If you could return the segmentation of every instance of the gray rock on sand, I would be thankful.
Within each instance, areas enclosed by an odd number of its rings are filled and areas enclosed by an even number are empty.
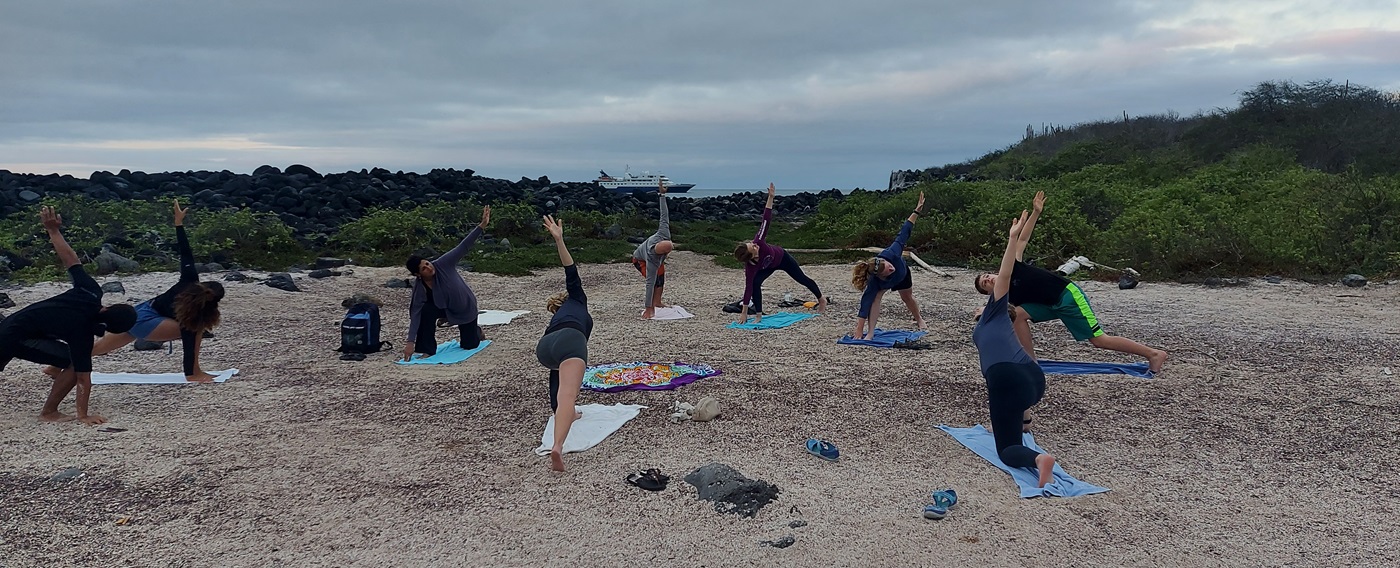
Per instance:
[[[379,306],[383,306],[383,302],[378,298],[362,292],[358,292],[342,301],[342,308],[348,308],[357,304],[366,303],[373,304]]]
[[[136,261],[128,259],[111,251],[104,251],[93,258],[97,265],[97,273],[100,275],[110,274],[116,272],[135,272],[139,270],[140,266]]]
[[[698,498],[713,502],[716,510],[722,513],[734,513],[746,517],[753,517],[761,508],[777,498],[780,490],[777,486],[762,480],[750,479],[731,467],[721,463],[710,463],[695,470],[686,475],[683,480],[697,488]]]
[[[236,282],[242,282],[246,281],[250,278],[243,273],[239,271],[233,271],[223,276],[223,280],[227,281]]]
[[[296,285],[288,272],[272,274],[264,283],[267,286],[292,292],[299,292],[300,290]]]
[[[16,306],[14,302],[8,294],[0,292],[0,308],[12,308]]]
[[[315,269],[308,273],[309,277],[318,279],[336,276],[340,276],[342,272],[328,269]]]
[[[151,351],[163,349],[165,344],[161,342],[154,342],[143,339],[137,339],[134,343],[133,348],[137,351]]]
[[[1357,274],[1349,274],[1342,278],[1341,282],[1345,287],[1357,288],[1366,286],[1367,280],[1364,276]]]
[[[104,293],[124,294],[125,290],[124,285],[118,281],[104,283],[101,288]]]
[[[408,279],[403,279],[398,278],[389,280],[382,286],[386,288],[397,289],[404,289],[412,287]]]
[[[795,543],[795,536],[790,534],[775,540],[760,541],[761,546],[762,545],[780,549],[789,547]]]
[[[49,480],[55,482],[66,482],[77,478],[83,475],[83,471],[77,468],[70,467],[51,476]]]

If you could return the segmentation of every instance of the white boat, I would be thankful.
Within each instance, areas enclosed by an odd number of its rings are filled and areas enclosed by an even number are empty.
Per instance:
[[[668,193],[684,193],[695,186],[695,184],[686,184],[674,183],[666,176],[659,173],[642,172],[641,174],[632,174],[629,167],[623,176],[617,177],[611,176],[600,170],[600,177],[594,180],[600,187],[621,192],[631,192],[636,190],[655,191],[660,183],[664,183]]]

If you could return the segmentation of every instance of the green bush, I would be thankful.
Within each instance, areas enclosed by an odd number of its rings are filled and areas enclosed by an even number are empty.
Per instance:
[[[294,238],[293,230],[275,215],[268,213],[256,213],[247,209],[229,209],[218,211],[192,210],[187,221],[187,230],[196,259],[206,259],[223,263],[233,263],[252,268],[267,270],[281,270],[291,265],[305,263],[314,256]]]

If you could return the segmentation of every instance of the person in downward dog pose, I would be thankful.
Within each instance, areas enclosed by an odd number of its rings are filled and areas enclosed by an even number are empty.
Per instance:
[[[1055,456],[1037,452],[1023,445],[1023,417],[1029,408],[1041,401],[1046,387],[1045,375],[1039,365],[1023,348],[1013,324],[1015,308],[1011,306],[1009,290],[1017,254],[1017,237],[1028,226],[1027,215],[1024,211],[1011,225],[1007,247],[986,305],[980,315],[972,333],[973,342],[978,350],[980,365],[986,384],[992,430],[999,457],[1007,466],[1019,468],[1037,468],[1040,488],[1051,482]]]
[[[1095,347],[1138,355],[1148,360],[1150,371],[1154,373],[1161,371],[1168,357],[1168,352],[1149,347],[1126,338],[1106,334],[1102,329],[1082,289],[1064,276],[1023,262],[1022,255],[1044,205],[1044,192],[1038,192],[1034,198],[1032,210],[1014,243],[1014,266],[1007,283],[1010,304],[1017,306],[1017,333],[1025,349],[1033,358],[1035,353],[1029,323],[1060,319],[1076,341],[1087,341]],[[1003,275],[986,273],[975,277],[974,286],[980,294],[988,294],[1003,279]]]
[[[476,349],[485,338],[478,324],[478,300],[455,266],[482,235],[490,220],[490,206],[484,206],[480,223],[470,231],[456,247],[432,261],[413,255],[406,260],[406,268],[416,277],[410,303],[410,323],[402,355],[402,360],[410,360],[416,352],[434,356],[437,352],[436,327],[438,319],[445,319],[447,324],[457,326],[460,333],[460,347],[465,350]]]
[[[667,204],[665,180],[658,181],[659,207],[659,221],[658,230],[635,249],[631,262],[646,279],[646,289],[645,308],[641,317],[646,320],[654,317],[656,308],[665,306],[662,302],[662,294],[665,282],[665,259],[674,247],[671,237]]]
[[[564,269],[566,292],[556,294],[548,299],[546,307],[553,315],[545,333],[536,345],[536,356],[541,365],[550,370],[549,384],[551,409],[554,413],[554,444],[550,452],[551,468],[556,471],[565,471],[562,456],[565,440],[574,421],[582,416],[574,407],[581,387],[588,359],[587,343],[593,327],[593,321],[588,311],[587,300],[577,269],[564,241],[562,224],[550,216],[544,216],[544,225],[556,243],[557,251]]]
[[[225,295],[224,287],[218,282],[200,282],[195,260],[183,223],[187,210],[175,199],[173,215],[180,261],[180,277],[176,284],[158,296],[136,306],[137,321],[126,333],[108,333],[96,341],[92,352],[94,356],[105,355],[139,339],[159,343],[180,339],[183,353],[182,369],[187,381],[208,383],[215,377],[201,369],[200,358],[204,333],[220,323],[219,303]],[[57,373],[57,368],[49,367],[44,371],[52,375]]]
[[[875,257],[854,265],[851,282],[855,289],[863,291],[855,328],[851,335],[852,338],[870,340],[874,338],[882,297],[887,290],[895,290],[908,308],[918,328],[925,329],[919,307],[912,293],[912,275],[903,257],[903,251],[916,220],[920,217],[924,203],[924,196],[921,191],[916,207],[902,226],[894,242]]]
[[[755,322],[761,321],[763,315],[762,300],[762,283],[777,270],[782,270],[800,284],[806,287],[817,299],[817,310],[824,312],[827,301],[814,281],[805,275],[794,258],[782,248],[768,243],[766,237],[773,213],[773,205],[775,194],[775,186],[770,183],[765,207],[760,227],[753,240],[739,243],[734,250],[734,257],[743,264],[745,271],[745,291],[741,302],[740,323],[746,322],[749,311],[749,302],[751,297],[755,316]]]
[[[46,422],[60,422],[76,420],[88,425],[97,425],[107,422],[103,416],[88,413],[91,388],[91,358],[95,336],[105,333],[125,333],[136,323],[136,312],[130,305],[120,304],[104,307],[101,302],[102,288],[84,269],[78,257],[61,233],[62,219],[50,206],[41,208],[40,218],[56,253],[72,280],[73,288],[53,297],[27,306],[0,322],[0,371],[13,359],[20,359],[55,368],[52,385],[39,419]],[[59,412],[59,405],[76,386],[76,417]]]

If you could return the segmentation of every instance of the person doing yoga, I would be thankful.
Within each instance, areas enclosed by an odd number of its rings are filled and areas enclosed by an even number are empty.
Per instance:
[[[137,317],[135,325],[126,333],[109,333],[97,340],[92,352],[94,356],[106,355],[138,339],[158,343],[180,339],[182,346],[182,369],[187,382],[213,382],[214,376],[202,370],[199,357],[205,332],[220,324],[219,303],[225,294],[224,286],[217,282],[200,282],[195,260],[183,223],[188,208],[182,208],[177,198],[174,202],[173,216],[180,262],[180,277],[176,284],[158,296],[135,306]],[[51,374],[58,372],[52,367],[45,371]]]
[[[747,321],[749,310],[749,302],[751,298],[756,322],[761,321],[763,315],[762,300],[762,285],[775,271],[782,270],[797,282],[807,288],[817,299],[817,310],[824,312],[827,301],[814,281],[805,275],[795,259],[781,247],[767,243],[766,237],[773,214],[773,206],[775,194],[775,186],[770,182],[766,203],[759,230],[752,240],[739,243],[734,250],[734,257],[743,264],[745,271],[745,290],[741,302],[740,323]]]
[[[40,211],[41,222],[58,257],[72,281],[73,288],[56,296],[27,306],[0,322],[0,371],[13,359],[20,359],[59,369],[52,376],[52,385],[39,417],[40,421],[57,422],[76,420],[89,426],[107,422],[103,416],[89,413],[94,336],[106,333],[123,333],[131,329],[137,320],[136,312],[130,305],[120,304],[104,307],[101,302],[103,291],[96,281],[85,271],[77,255],[61,233],[62,219],[51,207],[45,206]],[[59,412],[59,405],[75,387],[76,417]]]
[[[655,308],[666,307],[662,302],[662,294],[665,282],[665,268],[664,263],[668,254],[673,250],[667,205],[665,181],[658,181],[659,206],[659,223],[657,231],[636,247],[632,259],[632,264],[646,278],[646,289],[645,308],[641,317],[648,320],[655,316]]]
[[[1013,325],[1014,309],[1009,303],[1009,289],[1017,254],[1017,238],[1023,229],[1028,227],[1027,216],[1024,211],[1019,219],[1013,221],[998,275],[987,302],[972,332],[972,339],[978,351],[981,370],[986,383],[991,426],[999,458],[1009,467],[1038,469],[1040,487],[1044,487],[1052,478],[1055,456],[1039,453],[1023,445],[1022,421],[1026,411],[1042,399],[1046,385],[1045,376],[1041,368],[1022,346]]]
[[[912,294],[912,275],[903,257],[903,251],[916,220],[920,217],[924,203],[924,196],[921,192],[914,210],[903,224],[894,242],[875,257],[855,265],[852,274],[852,284],[855,289],[863,291],[856,324],[850,338],[873,340],[884,293],[892,289],[896,291],[911,313],[918,329],[926,329],[918,305]]]
[[[554,414],[554,443],[550,453],[551,468],[556,471],[565,471],[562,456],[565,441],[573,422],[582,416],[574,407],[582,384],[588,357],[587,344],[593,328],[593,321],[588,311],[587,300],[576,266],[564,241],[562,223],[547,215],[542,219],[546,229],[554,239],[559,257],[564,269],[566,291],[548,298],[546,307],[553,315],[543,336],[536,345],[537,360],[549,371],[550,406]]]
[[[1161,371],[1169,354],[1165,351],[1152,348],[1126,338],[1105,334],[1082,289],[1064,276],[1023,262],[1022,256],[1044,205],[1044,191],[1036,193],[1033,203],[1033,208],[1014,243],[1014,268],[1009,274],[1009,302],[1017,307],[1018,315],[1017,333],[1027,353],[1034,358],[1035,352],[1028,322],[1040,322],[1058,319],[1063,322],[1076,341],[1088,341],[1094,347],[1138,355],[1148,360],[1150,371],[1154,373]],[[1005,276],[988,273],[975,277],[974,286],[979,293],[988,294]]]
[[[485,337],[478,323],[478,300],[457,269],[457,264],[482,235],[490,220],[490,206],[484,206],[480,223],[469,232],[457,246],[434,260],[428,260],[416,255],[410,256],[406,262],[406,268],[416,277],[410,301],[410,322],[401,360],[410,360],[416,352],[430,356],[437,354],[436,329],[439,319],[445,320],[445,326],[457,325],[460,335],[460,347],[465,350],[476,349]]]

